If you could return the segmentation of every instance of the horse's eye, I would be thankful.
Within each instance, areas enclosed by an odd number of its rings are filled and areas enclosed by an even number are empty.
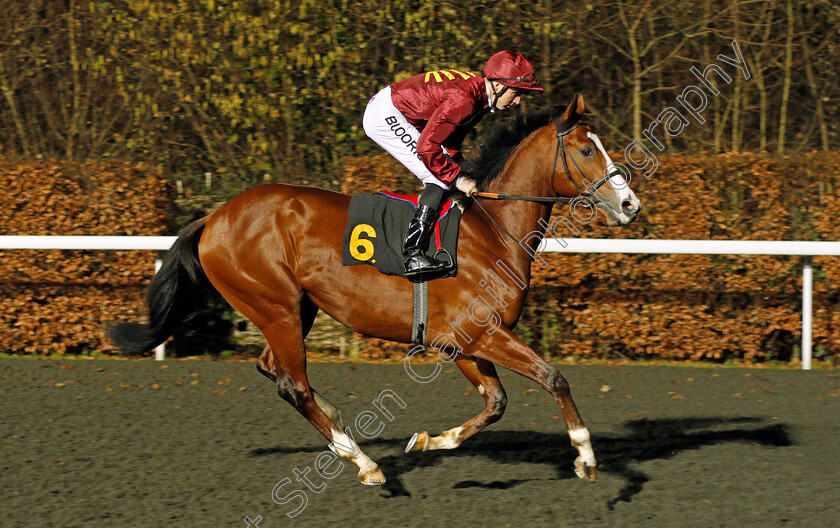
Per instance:
[[[589,147],[585,148],[581,151],[583,155],[588,157],[592,155],[593,153],[593,152]]]

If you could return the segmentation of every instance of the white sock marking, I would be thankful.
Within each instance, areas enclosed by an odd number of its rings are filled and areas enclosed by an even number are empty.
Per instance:
[[[460,433],[463,429],[462,427],[458,427],[445,431],[440,435],[430,439],[428,450],[441,449],[454,449],[460,445],[459,437]]]
[[[573,446],[577,448],[583,462],[592,467],[596,466],[596,462],[590,439],[590,434],[587,428],[583,428],[574,430],[568,432]]]
[[[377,468],[377,464],[374,462],[362,452],[352,437],[352,433],[349,427],[345,429],[346,433],[333,430],[332,434],[333,442],[328,446],[332,451],[341,457],[354,463],[360,468],[360,472],[365,472]]]

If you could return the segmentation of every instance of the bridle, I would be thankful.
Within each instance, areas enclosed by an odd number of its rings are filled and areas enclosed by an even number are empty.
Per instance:
[[[555,203],[570,203],[582,200],[593,205],[601,201],[593,198],[594,193],[604,184],[608,181],[608,177],[604,177],[589,189],[583,189],[571,175],[567,161],[567,148],[563,138],[581,126],[588,126],[585,122],[579,119],[564,129],[560,128],[565,123],[558,119],[554,121],[556,133],[556,144],[553,164],[551,174],[551,181],[552,189],[558,196],[554,197],[523,196],[481,192],[475,193],[475,197],[487,199]],[[568,179],[578,191],[578,195],[574,197],[564,197],[556,190],[554,180],[558,159],[562,160],[564,171]],[[570,152],[568,155],[578,172],[583,176],[583,172]]]
[[[557,195],[561,194],[554,188],[554,176],[557,164],[558,152],[562,152],[562,159],[565,174],[578,191],[579,196],[574,198],[568,199],[569,202],[582,198],[589,199],[593,204],[597,203],[592,197],[594,192],[598,190],[602,185],[608,181],[607,177],[602,178],[595,186],[590,189],[582,189],[578,183],[572,177],[566,159],[567,148],[563,138],[579,127],[588,125],[580,119],[564,131],[560,130],[559,119],[555,123],[555,127],[557,131],[557,143],[554,162],[552,170],[552,189]],[[569,157],[579,173],[583,176],[583,173],[570,152]]]
[[[590,207],[594,207],[599,202],[592,198],[594,192],[598,190],[602,185],[608,181],[608,177],[604,177],[590,189],[582,189],[572,176],[566,159],[568,150],[565,144],[564,137],[581,126],[588,126],[585,122],[580,119],[570,124],[566,128],[562,128],[563,123],[558,118],[555,122],[556,136],[557,140],[551,176],[552,189],[558,196],[554,197],[523,196],[481,192],[474,193],[474,197],[487,199],[555,203],[573,203],[577,201],[582,201]],[[578,196],[572,197],[560,196],[554,185],[554,176],[556,172],[558,158],[562,160],[564,171],[567,177],[579,192]],[[481,204],[479,200],[473,200],[489,219],[510,238],[518,243],[517,239],[494,219]],[[584,174],[573,157],[569,152],[569,157],[579,173],[583,176]]]

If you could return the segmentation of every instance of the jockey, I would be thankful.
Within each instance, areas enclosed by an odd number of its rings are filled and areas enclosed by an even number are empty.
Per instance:
[[[409,279],[444,271],[450,264],[426,256],[432,231],[437,220],[440,204],[446,191],[456,188],[471,197],[477,190],[476,183],[459,165],[461,144],[466,135],[488,111],[505,110],[519,104],[521,96],[531,90],[540,90],[533,67],[522,54],[502,50],[490,58],[483,69],[484,77],[468,72],[453,70],[440,70],[417,75],[384,88],[369,101],[363,119],[365,133],[399,161],[423,182],[425,188],[419,199],[419,204],[409,225],[403,247],[405,274]]]

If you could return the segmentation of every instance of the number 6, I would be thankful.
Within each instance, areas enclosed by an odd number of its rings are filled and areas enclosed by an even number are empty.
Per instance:
[[[373,257],[374,250],[374,246],[371,240],[359,238],[362,233],[366,234],[369,238],[376,238],[376,233],[374,228],[367,224],[359,224],[352,230],[349,246],[350,254],[356,259],[362,261],[368,260]]]

